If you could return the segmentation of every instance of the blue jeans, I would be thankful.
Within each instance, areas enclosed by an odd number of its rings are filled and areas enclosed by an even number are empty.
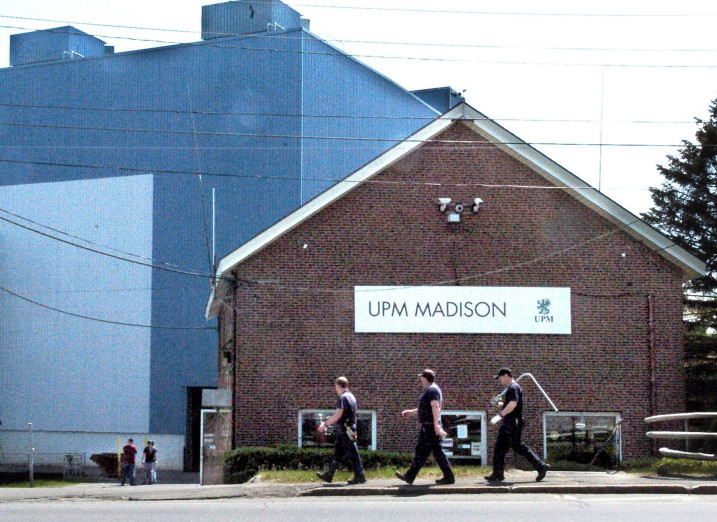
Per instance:
[[[128,464],[123,465],[122,470],[121,485],[125,484],[127,478],[129,478],[129,482],[131,486],[137,485],[136,484],[135,464],[134,463]]]
[[[144,464],[145,484],[156,484],[156,461],[152,462],[145,462]]]

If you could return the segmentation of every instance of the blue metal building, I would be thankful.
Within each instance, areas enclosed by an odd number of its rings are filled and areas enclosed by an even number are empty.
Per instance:
[[[151,434],[163,450],[165,468],[194,467],[198,440],[194,427],[201,389],[216,386],[216,331],[205,323],[203,312],[212,272],[212,243],[219,258],[332,185],[337,171],[347,175],[427,123],[446,108],[433,108],[431,91],[415,95],[313,35],[296,11],[278,1],[258,3],[242,0],[203,8],[202,41],[117,54],[103,42],[70,26],[13,36],[11,42],[12,67],[0,70],[0,250],[0,336],[0,439],[5,451],[24,447],[27,422],[34,423],[39,447],[47,451],[91,453],[114,450],[116,436]],[[214,191],[217,229],[212,233],[212,192]],[[449,105],[461,99],[448,93]]]

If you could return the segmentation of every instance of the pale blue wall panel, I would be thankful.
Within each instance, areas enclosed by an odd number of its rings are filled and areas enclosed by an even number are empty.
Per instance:
[[[148,432],[150,329],[113,325],[67,315],[31,304],[0,290],[0,416],[4,429],[25,429],[31,421],[37,430]],[[0,286],[44,305],[90,317],[137,324],[149,324],[151,317],[151,269],[102,256],[58,241],[0,220]],[[0,208],[104,245],[149,257],[152,247],[152,200],[153,184],[151,175],[0,187]],[[2,217],[91,248],[102,248],[33,224],[3,212]]]

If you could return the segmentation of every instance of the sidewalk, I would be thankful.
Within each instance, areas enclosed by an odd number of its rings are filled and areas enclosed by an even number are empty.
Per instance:
[[[462,479],[449,486],[435,486],[432,481],[418,479],[411,487],[398,480],[372,480],[359,486],[350,486],[345,483],[323,484],[312,483],[298,484],[280,484],[261,481],[236,485],[202,486],[195,484],[161,484],[150,486],[128,486],[122,487],[115,483],[88,483],[56,488],[0,488],[0,503],[44,500],[82,501],[87,500],[130,500],[141,501],[164,500],[191,500],[245,498],[285,498],[305,496],[417,496],[429,494],[524,494],[529,493],[576,494],[717,494],[717,478],[671,478],[635,475],[622,472],[610,474],[603,472],[549,472],[545,480],[539,483],[534,482],[535,473],[516,470],[507,473],[505,482],[490,486],[484,480]]]

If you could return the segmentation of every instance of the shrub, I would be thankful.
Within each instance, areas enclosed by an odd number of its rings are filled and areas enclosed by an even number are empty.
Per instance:
[[[249,447],[237,448],[224,456],[224,483],[242,483],[247,481],[258,472],[264,470],[301,470],[324,469],[333,455],[333,449],[301,448],[289,445],[283,445],[275,448],[263,447]],[[406,453],[379,451],[359,450],[365,469],[377,469],[383,467],[390,467],[401,468],[410,465],[413,455]]]

